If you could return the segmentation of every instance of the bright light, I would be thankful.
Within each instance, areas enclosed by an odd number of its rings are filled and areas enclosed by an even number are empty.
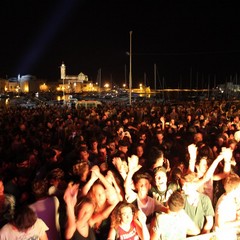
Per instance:
[[[106,88],[109,88],[109,83],[107,83],[103,86]]]
[[[125,82],[123,85],[123,88],[127,87],[126,86]]]

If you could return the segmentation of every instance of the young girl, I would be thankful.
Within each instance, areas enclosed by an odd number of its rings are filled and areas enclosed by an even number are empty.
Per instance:
[[[145,240],[149,240],[150,238],[146,223],[146,217],[144,213],[140,211],[137,211],[135,206],[131,203],[121,202],[120,205],[115,208],[112,215],[112,222],[110,230],[108,236],[108,240],[140,240],[138,239]]]

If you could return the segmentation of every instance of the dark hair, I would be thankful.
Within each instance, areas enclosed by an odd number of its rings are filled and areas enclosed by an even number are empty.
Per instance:
[[[152,147],[149,152],[148,156],[149,168],[151,168],[156,162],[159,158],[163,158],[164,156],[164,155],[163,151],[160,150],[156,147]]]
[[[146,179],[150,182],[148,183],[152,183],[152,177],[149,173],[144,171],[141,169],[135,173],[134,174],[132,178],[135,185],[136,184],[137,184],[140,179]]]
[[[37,216],[36,214],[29,206],[25,205],[24,206],[18,207],[15,212],[14,217],[14,218],[11,223],[20,231],[25,231],[34,225],[37,220]]]

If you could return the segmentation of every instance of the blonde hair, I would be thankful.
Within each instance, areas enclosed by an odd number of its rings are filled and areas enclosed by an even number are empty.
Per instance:
[[[238,175],[236,174],[232,174],[230,175],[225,179],[224,184],[224,188],[226,192],[227,193],[228,193],[236,189],[240,186],[240,179]]]

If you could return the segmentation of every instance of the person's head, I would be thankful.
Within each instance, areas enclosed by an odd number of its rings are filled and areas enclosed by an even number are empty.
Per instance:
[[[235,192],[236,190],[239,191],[240,189],[240,177],[238,175],[234,174],[230,175],[224,180],[224,188],[226,192],[226,193]]]
[[[198,142],[202,142],[203,140],[203,134],[198,132],[194,134],[194,143],[197,144]]]
[[[95,202],[96,206],[100,207],[104,205],[105,204],[107,199],[106,196],[106,192],[104,186],[99,182],[95,182],[91,188],[90,193],[90,195],[93,201]]]
[[[134,219],[137,212],[137,208],[133,204],[125,202],[120,202],[115,208],[113,213],[111,217],[112,219],[112,225],[115,227],[122,223],[123,224],[128,224],[130,225],[133,219]]]
[[[118,142],[118,147],[119,151],[121,151],[125,153],[125,155],[128,151],[128,149],[129,145],[127,141],[121,140]]]
[[[58,168],[54,168],[54,169],[50,171],[47,177],[50,185],[58,186],[59,183],[63,181],[64,181],[65,175],[64,171],[62,169]]]
[[[138,157],[142,157],[144,152],[144,145],[142,144],[138,144],[136,147],[136,154]]]
[[[78,163],[74,165],[73,164],[72,171],[73,176],[81,180],[82,181],[86,181],[89,173],[90,172],[90,168],[89,164],[85,161],[81,161],[83,162]]]
[[[23,232],[27,231],[28,229],[34,225],[37,220],[37,216],[36,214],[29,206],[25,205],[24,206],[18,207],[15,211],[14,217],[11,223],[16,227],[18,231]]]
[[[213,151],[210,146],[206,144],[203,142],[199,142],[196,146],[198,147],[197,152],[197,161],[203,157],[206,157],[210,160],[208,161],[213,160],[214,160],[214,156]]]
[[[191,173],[190,173],[184,176],[181,180],[182,186],[182,190],[184,191],[185,195],[190,196],[195,193],[196,193],[197,190],[199,186],[199,179],[197,175],[197,173],[193,172]]]
[[[184,199],[182,195],[182,194],[177,191],[176,191],[172,193],[168,200],[168,206],[170,211],[173,212],[178,212],[184,208]]]
[[[128,124],[129,120],[129,118],[127,116],[123,118],[122,121],[123,125],[124,125]]]
[[[104,144],[99,144],[98,147],[98,151],[100,156],[102,157],[106,157],[107,155],[107,146]]]
[[[48,194],[48,187],[49,187],[47,179],[35,179],[32,184],[32,191],[34,195],[36,198],[37,199],[44,197],[46,197]]]
[[[160,150],[156,147],[152,147],[149,153],[148,160],[148,161],[150,165],[149,167],[153,169],[157,167],[163,166],[164,160],[164,155],[163,151]]]
[[[117,129],[117,135],[121,137],[124,131],[124,127],[122,126],[118,126]]]
[[[89,153],[87,147],[82,146],[82,148],[81,146],[79,150],[80,160],[87,161],[89,160]]]
[[[232,149],[230,150],[235,150],[237,145],[237,141],[234,139],[229,139],[228,142],[228,146]]]
[[[90,148],[95,150],[95,148],[96,150],[98,146],[98,142],[96,138],[92,138],[90,141]]]
[[[164,136],[164,134],[162,130],[157,130],[156,135],[156,136],[159,141],[163,140]]]
[[[112,140],[109,140],[107,145],[109,150],[112,152],[115,152],[116,148],[116,144],[114,139],[110,139]]]
[[[202,157],[199,159],[197,159],[196,163],[196,167],[198,171],[204,174],[204,172],[205,174],[207,170],[211,164],[212,161],[206,156],[207,157]]]
[[[177,182],[179,182],[181,180],[183,172],[182,171],[179,167],[177,167],[174,169],[173,170],[171,174],[171,180]]]
[[[157,167],[159,168],[155,168],[154,171],[155,184],[157,187],[159,189],[163,191],[166,190],[167,186],[167,178],[166,169],[163,167]]]
[[[24,187],[28,185],[30,181],[31,175],[32,177],[31,172],[31,170],[26,168],[18,168],[16,171],[16,175],[17,185],[20,187]]]
[[[86,222],[88,222],[90,218],[91,218],[94,211],[94,204],[91,198],[85,196],[81,198],[80,198],[74,209],[76,218],[79,220]]]
[[[148,194],[148,192],[151,188],[152,177],[151,176],[149,173],[141,171],[137,171],[133,176],[133,181],[134,185],[139,197],[146,197]]]

